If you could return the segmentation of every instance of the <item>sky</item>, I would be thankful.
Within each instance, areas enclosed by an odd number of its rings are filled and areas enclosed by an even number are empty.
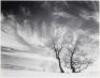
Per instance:
[[[4,18],[2,22],[2,30],[4,27],[4,31],[6,27],[14,26],[15,29],[17,27],[17,23],[19,25],[19,29],[17,29],[21,31],[21,35],[22,37],[24,32],[24,38],[28,40],[26,41],[30,41],[30,43],[34,43],[35,42],[39,44],[40,44],[41,41],[37,40],[40,39],[38,38],[45,35],[48,36],[53,34],[52,29],[53,26],[57,26],[70,28],[73,31],[77,31],[78,29],[82,29],[83,31],[87,31],[92,34],[98,33],[99,31],[99,24],[98,20],[99,12],[99,5],[97,1],[2,1],[1,4],[1,13],[3,18]],[[13,29],[8,28],[7,31],[7,33],[9,33],[13,32]],[[40,36],[34,35],[33,36],[33,32],[34,34],[38,33],[39,35]]]
[[[1,5],[1,10],[2,14],[6,17],[10,15],[14,15],[17,21],[21,23],[26,19],[30,21],[30,25],[32,25],[31,28],[34,28],[33,21],[37,21],[38,23],[39,28],[41,29],[41,25],[44,21],[46,23],[48,27],[52,24],[50,23],[56,21],[59,25],[65,25],[76,28],[77,26],[78,28],[78,24],[81,28],[85,29],[93,27],[93,31],[94,30],[98,31],[98,20],[97,16],[98,17],[99,8],[98,4],[99,5],[97,1],[23,1],[25,2],[21,1],[5,1],[3,2],[2,0]],[[81,22],[81,27],[80,25]],[[96,18],[96,22],[95,20]]]

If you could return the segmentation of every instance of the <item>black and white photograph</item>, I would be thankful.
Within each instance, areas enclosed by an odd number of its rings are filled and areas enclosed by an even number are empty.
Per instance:
[[[57,0],[59,1],[53,0],[22,0],[1,0],[0,3],[1,3],[0,24],[1,34],[0,38],[1,42],[0,44],[1,48],[1,73],[2,78],[100,78],[100,63],[99,38],[99,7],[99,0]]]

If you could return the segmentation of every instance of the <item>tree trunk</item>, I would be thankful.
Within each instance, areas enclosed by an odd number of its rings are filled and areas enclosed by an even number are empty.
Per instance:
[[[71,70],[72,68],[72,73],[76,73],[75,69],[72,65]]]
[[[59,66],[61,73],[64,73],[64,71],[61,65],[61,61],[59,57],[59,55],[57,59],[58,59]]]
[[[58,61],[59,66],[61,74],[62,73],[64,73],[64,71],[62,67],[61,62],[59,55],[60,51],[57,51],[56,49],[54,50],[56,54],[56,58]]]
[[[74,52],[73,54],[72,52],[70,60],[70,64],[72,72],[72,73],[76,73],[75,68],[73,65],[73,56]]]

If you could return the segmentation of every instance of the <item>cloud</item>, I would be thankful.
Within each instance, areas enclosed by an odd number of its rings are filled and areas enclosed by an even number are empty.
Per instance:
[[[90,8],[86,9],[86,7],[85,7],[81,5],[86,5],[86,4],[80,1],[79,3],[77,2],[57,2],[46,2],[45,5],[43,3],[45,2],[27,2],[29,3],[23,2],[2,2],[1,16],[2,26],[2,30],[4,27],[4,31],[6,31],[6,33],[11,35],[12,33],[12,36],[16,34],[15,31],[19,34],[19,36],[23,37],[27,43],[28,42],[30,44],[34,44],[38,45],[41,44],[41,45],[44,43],[41,41],[45,41],[46,40],[42,38],[46,36],[48,37],[51,33],[52,25],[57,26],[66,27],[66,29],[69,28],[74,31],[81,29],[87,32],[87,31],[91,33],[98,33],[98,15],[98,11],[95,12],[95,9],[91,15],[91,13]],[[76,13],[80,15],[78,16],[74,15],[74,10],[75,12]],[[20,43],[21,42],[23,41],[19,39]],[[56,7],[56,10],[53,9]],[[14,3],[15,5],[11,4]],[[87,7],[89,5],[88,3]],[[93,5],[92,8],[94,8]],[[81,8],[82,10],[79,9]],[[65,9],[66,7],[66,11]],[[83,9],[84,7],[85,9]],[[51,4],[52,3],[54,4]]]

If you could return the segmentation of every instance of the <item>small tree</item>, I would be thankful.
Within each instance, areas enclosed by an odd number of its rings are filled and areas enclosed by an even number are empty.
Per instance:
[[[62,27],[59,27],[55,26],[57,27],[53,26],[51,30],[51,36],[49,36],[46,46],[51,49],[55,52],[56,59],[58,60],[59,67],[61,72],[64,73],[64,71],[62,67],[61,62],[60,54],[63,48],[63,44],[64,44],[63,38],[65,31],[66,30]]]
[[[79,35],[75,38],[77,39],[72,39],[75,40],[73,44],[71,44],[71,47],[66,47],[67,51],[66,56],[65,54],[63,61],[64,59],[65,65],[66,67],[71,69],[73,73],[81,72],[81,71],[85,69],[91,64],[94,62],[95,57],[92,56],[95,56],[96,53],[97,55],[98,47],[97,43],[98,45],[97,41],[96,41],[91,38],[89,38],[91,37],[85,34],[81,34],[83,35]]]

